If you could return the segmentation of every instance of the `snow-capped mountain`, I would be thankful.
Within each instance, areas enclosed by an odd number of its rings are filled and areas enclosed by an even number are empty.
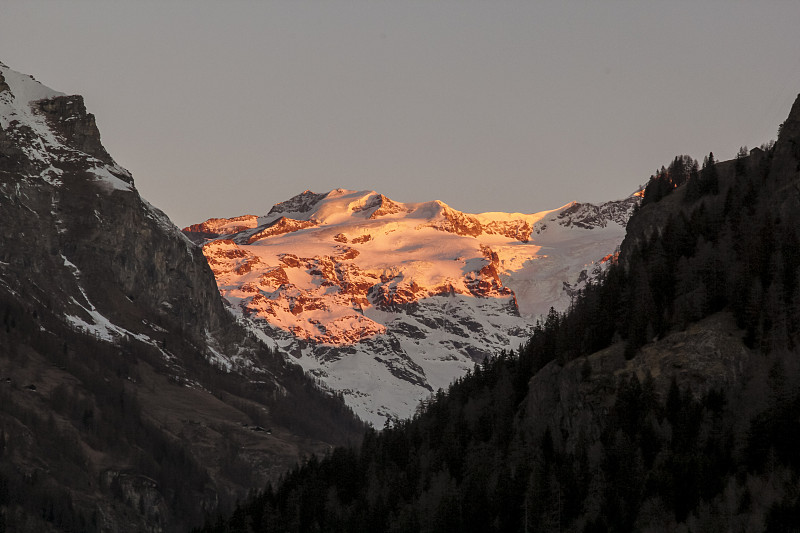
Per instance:
[[[461,376],[477,362],[502,350],[513,350],[527,340],[537,317],[553,307],[562,311],[569,303],[571,294],[600,271],[623,239],[628,218],[639,199],[637,195],[600,205],[572,203],[557,209],[534,214],[500,213],[465,214],[439,201],[410,204],[393,201],[378,192],[337,189],[323,194],[307,191],[276,205],[264,216],[246,215],[228,219],[211,219],[184,229],[185,234],[200,244],[217,279],[218,288],[237,314],[286,351],[305,369],[332,390],[342,393],[347,403],[364,419],[380,426],[388,418],[411,416],[421,400]]]

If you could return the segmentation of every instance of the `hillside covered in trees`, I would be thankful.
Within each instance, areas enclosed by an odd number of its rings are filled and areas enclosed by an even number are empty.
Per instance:
[[[225,518],[211,518],[203,531],[503,531],[788,531],[800,528],[800,451],[800,276],[798,230],[800,211],[800,102],[798,98],[774,145],[740,153],[734,161],[719,163],[710,154],[701,166],[681,155],[650,180],[640,210],[632,217],[617,263],[578,296],[566,314],[551,313],[539,323],[532,338],[516,352],[498,354],[420,406],[415,417],[379,431],[368,431],[360,448],[338,448],[322,457],[311,457]]]

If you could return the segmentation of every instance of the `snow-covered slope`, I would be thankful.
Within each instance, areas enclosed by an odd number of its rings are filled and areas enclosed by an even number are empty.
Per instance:
[[[379,426],[388,418],[411,416],[420,400],[463,374],[485,356],[516,348],[527,339],[536,318],[553,307],[564,310],[572,292],[601,269],[624,237],[625,225],[638,197],[597,205],[572,203],[558,209],[532,214],[510,213],[465,214],[437,201],[414,204],[397,203],[376,192],[337,189],[321,195],[307,191],[273,207],[267,215],[210,220],[184,229],[185,233],[203,245],[203,250],[215,274],[220,291],[238,313],[293,356],[308,371],[328,387],[341,393],[361,417]]]

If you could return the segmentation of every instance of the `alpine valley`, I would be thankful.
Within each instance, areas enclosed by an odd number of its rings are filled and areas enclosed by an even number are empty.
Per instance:
[[[460,212],[439,201],[402,204],[373,191],[304,192],[274,206],[264,215],[208,220],[181,230],[139,195],[132,176],[103,147],[98,129],[81,96],[61,94],[0,62],[0,532],[317,532],[420,532],[799,531],[800,518],[800,96],[774,141],[719,163],[710,152],[702,163],[682,154],[651,178],[643,192],[601,205],[575,203],[537,214]]]
[[[381,428],[387,419],[409,418],[423,399],[447,385],[488,356],[517,348],[530,337],[535,321],[551,309],[566,310],[572,296],[603,270],[624,237],[626,223],[641,196],[596,205],[575,203],[535,214],[503,213],[465,214],[439,201],[410,204],[396,202],[377,192],[336,189],[322,195],[307,191],[273,206],[265,216],[246,215],[228,219],[212,219],[183,229],[188,237],[201,244],[222,293],[237,317],[299,364],[327,388],[340,393],[361,418]]]

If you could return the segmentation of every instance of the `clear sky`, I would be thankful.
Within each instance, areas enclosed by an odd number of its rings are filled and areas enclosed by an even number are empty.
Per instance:
[[[266,213],[271,205],[308,189],[321,193],[334,188],[373,189],[401,202],[439,200],[466,212],[503,211],[534,212],[576,201],[601,201],[624,197],[679,153],[700,159],[711,150],[719,160],[732,158],[741,145],[755,146],[774,138],[800,88],[800,1],[675,1],[538,2],[505,0],[367,1],[76,1],[4,0],[0,6],[0,61],[62,92],[83,94],[100,127],[103,142],[116,161],[131,171],[142,195],[182,226],[209,218]]]

